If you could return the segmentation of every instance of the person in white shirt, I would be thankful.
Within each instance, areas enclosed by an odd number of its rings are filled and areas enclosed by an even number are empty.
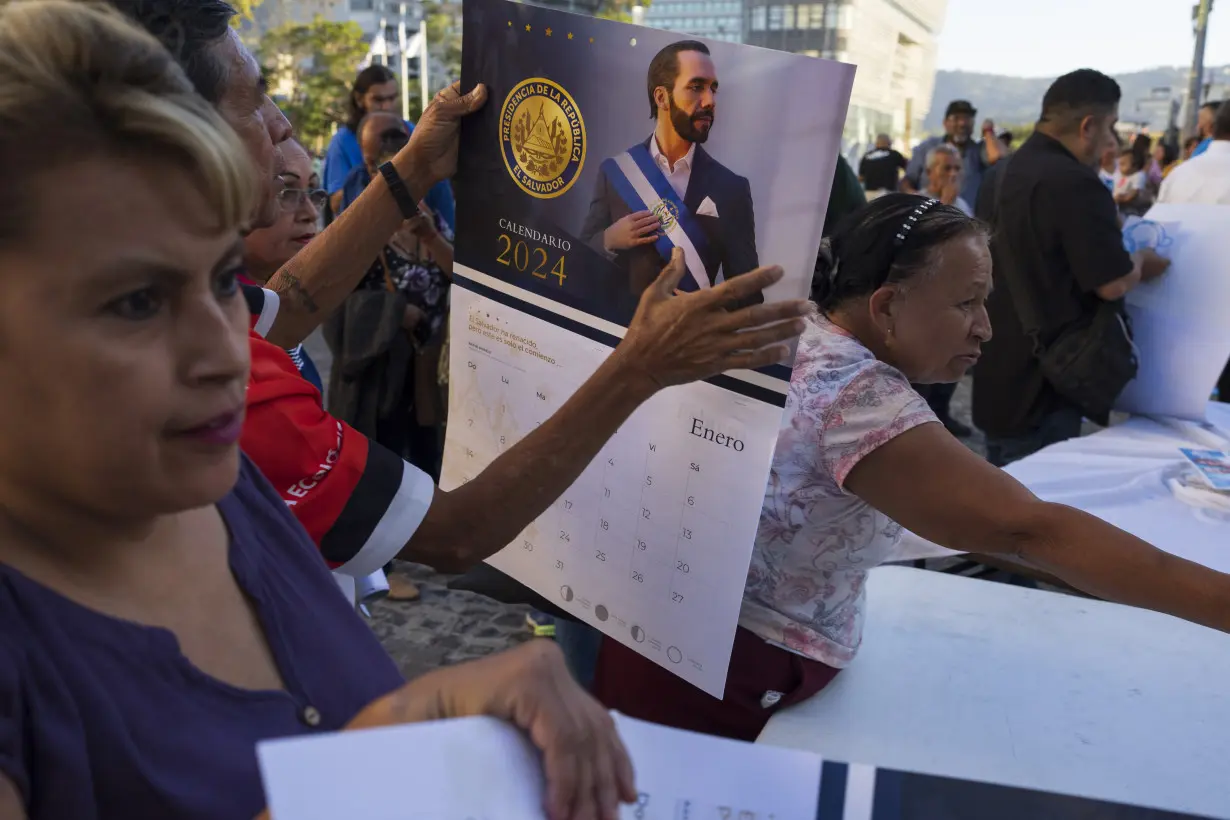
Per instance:
[[[1193,204],[1230,204],[1230,101],[1220,104],[1214,121],[1212,139],[1205,151],[1176,167],[1163,180],[1158,199],[1158,203]]]
[[[956,147],[947,142],[936,146],[928,152],[925,165],[928,183],[925,193],[945,204],[952,205],[968,216],[973,216],[973,209],[959,194],[961,185],[963,162],[961,154]]]

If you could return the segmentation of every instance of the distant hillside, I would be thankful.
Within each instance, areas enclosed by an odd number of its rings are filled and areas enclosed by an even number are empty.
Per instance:
[[[936,81],[932,107],[923,127],[928,131],[940,131],[946,104],[953,99],[967,99],[979,110],[979,118],[990,117],[998,122],[1018,124],[1030,123],[1037,119],[1042,97],[1054,78],[1024,78],[959,71],[938,71]],[[1170,87],[1174,97],[1181,97],[1187,83],[1188,68],[1172,67],[1160,67],[1114,77],[1124,91],[1120,115],[1127,120],[1136,108],[1136,101],[1150,97],[1154,89]],[[1230,80],[1230,66],[1205,69],[1219,86]]]

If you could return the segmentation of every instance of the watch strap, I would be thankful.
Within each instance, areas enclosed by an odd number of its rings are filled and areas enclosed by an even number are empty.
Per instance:
[[[411,219],[419,214],[418,204],[411,195],[403,180],[391,162],[386,162],[380,165],[378,169],[386,184],[404,219]]]

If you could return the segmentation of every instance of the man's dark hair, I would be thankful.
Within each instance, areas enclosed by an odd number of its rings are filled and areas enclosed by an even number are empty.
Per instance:
[[[357,100],[368,92],[372,86],[386,83],[397,79],[396,75],[386,66],[378,64],[373,64],[359,72],[353,85],[347,103],[347,126],[357,137],[359,125],[367,112],[360,107]]]
[[[1121,89],[1114,79],[1093,69],[1079,69],[1058,78],[1049,88],[1044,96],[1039,123],[1049,124],[1066,133],[1076,129],[1087,116],[1106,116],[1116,108],[1121,98]]]
[[[1222,104],[1221,101],[1207,101],[1199,107],[1204,110],[1208,110],[1216,114]]]
[[[952,206],[936,203],[918,214],[917,210],[928,198],[906,193],[891,193],[880,197],[842,220],[822,246],[816,262],[810,297],[824,311],[851,299],[869,296],[885,284],[903,282],[927,272],[934,263],[937,249],[949,240],[968,235],[987,237],[987,226]],[[908,223],[911,227],[903,242],[896,239]]]
[[[654,97],[654,90],[660,86],[667,88],[668,92],[672,91],[679,74],[679,66],[678,53],[692,50],[709,56],[710,52],[706,45],[698,41],[685,40],[670,44],[657,53],[649,65],[647,76],[647,88],[651,120],[657,116],[657,107]]]
[[[1230,100],[1221,103],[1217,109],[1214,122],[1212,138],[1216,140],[1230,140]]]
[[[216,104],[220,101],[226,81],[227,68],[213,52],[212,47],[225,37],[235,10],[223,0],[109,0],[110,4],[145,29],[162,43],[192,82],[197,92],[210,102]]]

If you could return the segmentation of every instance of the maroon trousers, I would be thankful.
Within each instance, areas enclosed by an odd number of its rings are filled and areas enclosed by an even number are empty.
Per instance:
[[[631,717],[681,729],[745,740],[754,741],[776,710],[804,700],[822,690],[840,670],[771,645],[741,626],[736,633],[724,699],[715,698],[612,639],[604,638],[594,683],[594,695],[606,706]]]

